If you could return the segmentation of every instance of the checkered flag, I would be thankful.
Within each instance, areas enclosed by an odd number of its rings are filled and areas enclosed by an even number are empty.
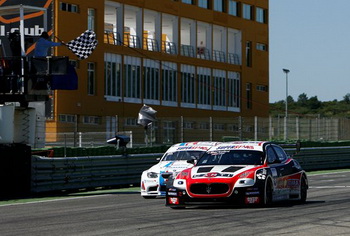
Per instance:
[[[98,43],[95,32],[94,32],[90,30],[87,30],[75,39],[70,41],[66,44],[69,49],[80,59],[84,59],[88,58],[96,47]]]

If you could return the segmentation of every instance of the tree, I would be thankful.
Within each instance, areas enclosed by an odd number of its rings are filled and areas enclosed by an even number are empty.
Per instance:
[[[308,101],[308,98],[306,94],[305,93],[301,93],[303,94],[300,94],[297,101],[298,105],[302,106],[306,106]]]
[[[343,102],[347,103],[345,104],[350,104],[350,93],[347,93],[343,98]]]

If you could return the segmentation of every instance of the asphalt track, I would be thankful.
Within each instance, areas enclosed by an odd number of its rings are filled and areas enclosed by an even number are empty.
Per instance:
[[[310,187],[307,202],[303,204],[282,203],[268,208],[252,207],[198,207],[174,210],[164,206],[164,199],[144,199],[136,192],[121,192],[113,191],[87,194],[76,198],[64,198],[34,202],[9,204],[0,206],[0,235],[24,235],[28,236],[35,235],[77,235],[81,236],[100,235],[233,235],[350,235],[350,171],[337,173],[310,175],[309,180]]]

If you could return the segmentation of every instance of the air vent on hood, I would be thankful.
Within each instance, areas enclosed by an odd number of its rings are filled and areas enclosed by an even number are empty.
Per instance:
[[[213,167],[201,167],[200,169],[199,167],[197,173],[201,173],[210,172]]]
[[[235,172],[240,169],[242,169],[242,167],[237,167],[231,166],[223,170],[221,171],[223,172]]]

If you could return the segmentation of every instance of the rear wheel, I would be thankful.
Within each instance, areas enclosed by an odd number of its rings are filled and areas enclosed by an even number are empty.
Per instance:
[[[308,189],[306,181],[306,177],[304,176],[303,175],[301,179],[300,194],[300,203],[305,203],[307,198],[307,189]]]

